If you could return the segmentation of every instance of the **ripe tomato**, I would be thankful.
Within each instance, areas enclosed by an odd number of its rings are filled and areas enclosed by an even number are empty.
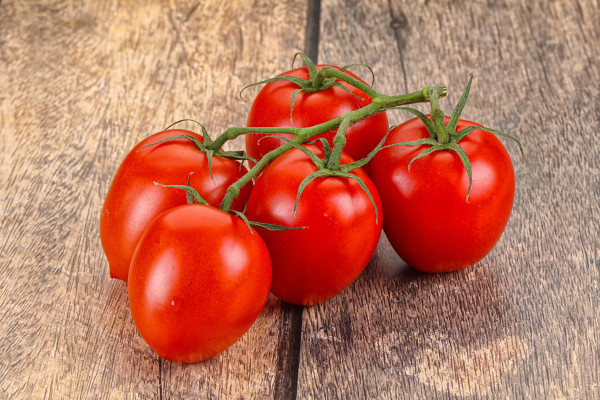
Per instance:
[[[427,272],[441,272],[458,270],[473,265],[489,253],[499,239],[509,219],[514,199],[515,183],[513,166],[507,151],[494,134],[480,130],[476,130],[458,142],[469,158],[472,166],[472,187],[467,202],[466,198],[469,182],[467,172],[456,152],[445,150],[437,151],[413,162],[409,170],[408,163],[428,146],[396,146],[383,149],[373,158],[371,176],[381,196],[385,215],[384,231],[397,254],[414,268]],[[385,145],[426,138],[430,135],[419,118],[414,118],[393,129],[386,141]],[[469,126],[480,125],[466,120],[458,120],[457,131]],[[445,123],[450,119],[446,116]]]
[[[286,231],[273,231],[257,228],[268,247],[271,257],[273,269],[273,279],[271,290],[280,299],[293,304],[308,305],[319,303],[341,292],[358,277],[370,260],[376,248],[382,227],[381,203],[376,189],[371,181],[361,169],[352,172],[361,178],[371,193],[378,210],[378,222],[373,204],[364,190],[352,179],[336,177],[317,178],[306,186],[300,197],[295,214],[294,209],[299,185],[309,175],[317,170],[307,155],[296,149],[291,149],[267,166],[257,180],[248,201],[246,215],[251,220],[285,226],[306,228]],[[322,146],[308,145],[309,149],[319,156],[323,156]],[[352,161],[349,156],[342,154],[342,165]]]
[[[189,172],[193,172],[190,183],[210,205],[218,207],[226,192],[227,187],[244,174],[247,170],[237,161],[215,156],[212,160],[212,168],[214,180],[210,177],[206,154],[197,149],[191,140],[179,139],[143,148],[142,147],[173,136],[189,135],[202,142],[202,137],[190,131],[174,129],[152,135],[135,146],[125,158],[114,177],[104,203],[100,224],[101,241],[109,263],[111,277],[127,281],[129,266],[134,249],[143,231],[152,220],[164,211],[176,206],[186,204],[186,193],[180,190],[158,187],[152,181],[164,184],[186,184]],[[231,207],[237,210],[243,210],[251,188],[250,184],[244,187]]]
[[[157,353],[161,358],[172,361],[191,363],[209,358],[225,350],[241,337],[257,318],[266,302],[271,281],[271,266],[268,251],[261,237],[257,233],[252,234],[249,228],[242,220],[216,208],[196,204],[180,206],[169,210],[152,221],[140,240],[133,256],[129,276],[128,292],[132,315],[137,328],[144,339]]]
[[[359,90],[347,84],[342,82],[350,91],[362,99],[362,101],[343,89],[335,86],[318,92],[310,93],[299,92],[295,100],[293,108],[293,125],[290,121],[290,108],[292,95],[299,86],[286,81],[277,81],[266,84],[257,95],[252,105],[247,122],[248,127],[309,127],[326,122],[343,114],[363,107],[371,103],[371,98]],[[389,127],[386,113],[380,113],[357,123],[349,127],[346,133],[347,141],[343,151],[356,160],[363,158],[378,144],[388,131]],[[246,151],[249,157],[259,160],[267,153],[283,144],[282,140],[272,137],[267,134],[245,134]],[[309,77],[308,67],[303,67],[286,72],[280,75],[293,76],[305,79]],[[326,138],[333,147],[333,138],[338,130],[333,130],[318,136]],[[361,79],[346,69],[345,73],[355,78]],[[291,139],[294,135],[288,134],[278,134]],[[326,65],[317,65],[318,71]],[[368,172],[368,163],[363,169]]]

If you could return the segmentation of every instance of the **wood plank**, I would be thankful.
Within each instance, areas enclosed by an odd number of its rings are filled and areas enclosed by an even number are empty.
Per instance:
[[[126,285],[110,279],[99,241],[98,222],[104,195],[122,158],[137,141],[181,118],[193,118],[203,122],[214,136],[230,125],[243,125],[249,105],[240,101],[237,93],[246,84],[268,77],[288,67],[294,52],[302,50],[306,2],[232,2],[210,1],[154,2],[120,1],[75,2],[59,1],[2,2],[0,9],[0,206],[0,268],[2,279],[0,320],[0,393],[9,398],[205,398],[271,397],[289,391],[289,337],[293,311],[273,298],[248,334],[225,353],[205,363],[187,366],[160,361],[135,330],[128,308]]]
[[[347,290],[329,302],[305,309],[298,388],[298,398],[462,399],[471,398],[591,399],[600,397],[600,313],[597,303],[600,292],[600,167],[600,147],[596,139],[599,115],[599,11],[597,1],[567,1],[559,2],[507,0],[500,2],[350,2],[323,0],[319,61],[333,64],[367,63],[376,71],[376,89],[389,94],[421,88],[425,84],[447,83],[451,94],[443,104],[456,104],[470,71],[476,75],[471,98],[463,117],[518,135],[526,150],[526,164],[515,163],[517,183],[515,206],[507,229],[494,251],[475,267],[449,275],[426,275],[410,269],[393,253],[385,237],[364,274]],[[393,113],[393,124],[409,118],[405,115]],[[508,142],[509,151],[518,159],[516,149]]]

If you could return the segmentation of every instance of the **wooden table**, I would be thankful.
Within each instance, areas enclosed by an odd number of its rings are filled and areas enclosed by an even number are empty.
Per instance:
[[[0,12],[0,399],[116,398],[325,399],[600,399],[600,204],[600,7],[597,0],[410,1],[378,0],[346,2],[333,0],[283,1],[1,1]],[[100,244],[98,223],[104,196],[121,159],[137,141],[182,117],[201,120],[214,136],[229,126],[243,126],[250,106],[237,96],[241,87],[289,69],[293,54],[303,50],[320,62],[336,64],[363,63],[374,68],[376,89],[394,95],[432,84],[447,84],[450,96],[442,103],[448,111],[457,101],[471,71],[476,77],[464,117],[518,136],[525,147],[526,163],[519,163],[515,145],[505,142],[514,158],[517,183],[515,205],[507,229],[495,249],[474,268],[439,276],[420,273],[404,266],[383,237],[370,266],[349,289],[325,304],[304,308],[284,304],[272,296],[257,321],[241,340],[217,357],[198,364],[183,365],[160,360],[137,333],[130,314],[125,283],[109,279],[107,263]],[[410,116],[395,110],[389,117],[395,125]]]

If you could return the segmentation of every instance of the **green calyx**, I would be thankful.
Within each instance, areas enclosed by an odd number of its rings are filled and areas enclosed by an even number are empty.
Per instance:
[[[175,140],[183,139],[190,140],[195,146],[199,150],[206,154],[210,176],[214,183],[214,178],[212,168],[212,160],[214,156],[240,161],[249,160],[255,162],[253,158],[246,156],[244,151],[223,151],[219,148],[214,150],[214,144],[204,125],[197,121],[190,119],[183,119],[173,123],[163,130],[165,131],[177,124],[182,122],[189,121],[197,123],[201,127],[203,136],[203,142],[190,135],[179,135],[167,138],[141,147],[138,151],[142,150],[144,148]]]
[[[253,231],[252,227],[259,227],[271,231],[285,231],[303,229],[308,228],[303,226],[301,227],[290,227],[273,224],[265,223],[254,221],[249,220],[244,213],[234,210],[228,211],[244,221],[248,227],[252,235],[254,235],[254,231]]]
[[[344,66],[338,70],[332,67],[326,66],[319,71],[313,61],[304,54],[300,52],[295,55],[292,64],[299,55],[303,60],[308,69],[309,75],[309,79],[304,79],[292,76],[280,76],[264,80],[245,86],[240,92],[240,98],[245,101],[242,95],[243,91],[251,87],[279,81],[286,81],[294,84],[299,87],[292,94],[290,102],[290,123],[293,123],[293,110],[296,98],[300,92],[309,93],[313,93],[325,90],[335,86],[344,90],[361,101],[365,100],[354,93],[339,81],[343,80],[361,90],[372,98],[376,93],[371,89],[374,79],[374,75],[372,70],[369,66],[361,64],[352,64]],[[373,78],[370,86],[344,73],[346,70],[356,66],[364,66],[370,70]]]
[[[445,114],[439,106],[439,97],[443,94],[434,89],[429,92],[430,97],[431,111],[430,118],[418,110],[408,107],[397,107],[397,109],[405,110],[413,114],[421,120],[429,133],[430,137],[428,138],[393,144],[385,147],[412,145],[418,146],[422,145],[426,145],[430,146],[418,154],[409,162],[408,166],[409,170],[413,162],[435,152],[444,150],[455,152],[459,157],[467,173],[469,180],[469,184],[466,199],[468,201],[472,185],[472,169],[470,160],[463,148],[458,143],[476,129],[492,133],[496,135],[506,137],[516,142],[519,148],[521,155],[521,160],[524,161],[524,153],[523,148],[519,140],[512,136],[490,128],[479,126],[470,126],[456,131],[460,116],[466,104],[470,90],[473,78],[473,74],[470,74],[468,83],[447,124],[444,123]]]
[[[319,138],[311,142],[306,142],[309,144],[319,141],[323,147],[324,153],[323,158],[320,158],[306,147],[300,144],[283,137],[277,136],[272,136],[281,139],[295,148],[301,151],[311,159],[317,170],[303,179],[299,186],[293,212],[295,215],[301,195],[308,185],[317,178],[336,177],[355,180],[365,192],[369,198],[375,210],[376,222],[378,224],[378,210],[374,199],[368,188],[362,178],[350,172],[364,165],[371,160],[384,143],[385,139],[380,142],[376,148],[363,159],[349,164],[339,164],[339,157],[337,165],[330,167],[330,161],[335,155],[326,139]]]

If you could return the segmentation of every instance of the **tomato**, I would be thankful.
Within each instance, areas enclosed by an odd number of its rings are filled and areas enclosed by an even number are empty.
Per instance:
[[[249,220],[291,227],[304,227],[305,229],[282,231],[273,231],[257,228],[270,252],[273,269],[272,293],[286,302],[302,305],[310,305],[324,301],[341,292],[358,277],[370,260],[376,248],[382,227],[381,203],[376,189],[371,181],[360,168],[352,172],[362,179],[369,190],[378,209],[378,219],[373,204],[366,193],[354,179],[335,177],[317,178],[306,186],[300,198],[294,215],[294,207],[300,183],[309,175],[317,170],[314,164],[307,155],[297,149],[291,149],[267,166],[257,180],[248,200],[246,214]],[[305,146],[319,156],[323,156],[322,147],[315,145]],[[349,156],[342,154],[342,165],[353,161]]]
[[[341,83],[363,101],[339,87],[332,87],[318,92],[310,93],[299,92],[295,99],[293,109],[293,123],[290,122],[290,108],[292,95],[299,86],[286,81],[277,81],[266,84],[257,95],[250,110],[246,126],[253,127],[309,127],[326,122],[343,114],[363,107],[371,103],[371,98],[359,90],[347,84]],[[364,157],[378,144],[388,131],[389,127],[386,113],[380,113],[359,122],[349,127],[346,133],[347,142],[344,151],[356,160]],[[245,134],[246,151],[249,157],[259,160],[267,153],[283,144],[282,140],[271,137],[264,138],[268,134]],[[285,72],[281,75],[293,76],[305,79],[309,77],[308,67],[304,67]],[[318,136],[326,138],[333,147],[333,139],[337,129]],[[284,137],[293,138],[292,134],[277,134]],[[360,79],[348,70],[344,72],[355,78]],[[318,65],[316,69],[320,70],[325,65]]]
[[[207,359],[225,350],[241,337],[258,317],[267,300],[271,279],[271,266],[268,251],[261,237],[250,229],[242,220],[218,209],[203,205],[194,204],[172,208],[153,220],[139,241],[132,259],[129,275],[128,293],[132,315],[139,333],[161,358],[172,361],[190,363]]]
[[[152,135],[135,146],[125,158],[114,177],[106,197],[101,217],[100,226],[101,241],[109,263],[111,277],[127,281],[129,266],[134,249],[143,231],[152,220],[164,211],[176,206],[186,204],[186,195],[185,191],[155,186],[154,181],[163,184],[186,184],[189,172],[193,172],[190,183],[210,205],[219,206],[228,186],[234,182],[247,171],[238,161],[215,156],[212,160],[212,168],[214,180],[210,177],[206,154],[202,152],[188,139],[178,139],[142,148],[166,138],[181,135],[189,135],[202,142],[202,137],[190,131],[174,129]],[[231,208],[238,210],[243,209],[251,188],[251,183],[243,188]]]
[[[458,142],[469,158],[472,168],[472,187],[467,201],[469,182],[467,172],[457,153],[447,150],[436,151],[413,162],[409,170],[408,165],[411,160],[429,146],[396,146],[382,149],[372,161],[371,176],[380,194],[385,215],[384,232],[398,255],[414,268],[427,272],[441,272],[458,270],[475,264],[489,253],[501,236],[510,216],[515,192],[515,181],[513,165],[505,148],[494,134],[481,130],[476,130]],[[417,117],[394,128],[386,140],[386,145],[430,137],[423,123]],[[469,126],[481,126],[467,120],[458,120],[457,131]],[[446,116],[445,123],[450,119]]]

